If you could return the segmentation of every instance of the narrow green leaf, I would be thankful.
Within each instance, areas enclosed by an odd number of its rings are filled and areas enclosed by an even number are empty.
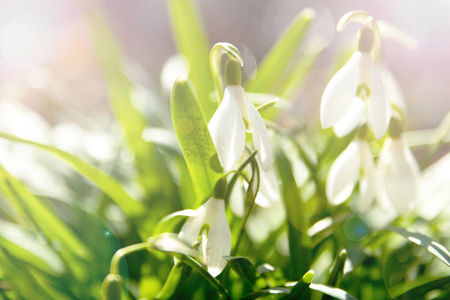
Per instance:
[[[14,142],[31,145],[35,147],[46,151],[54,155],[62,160],[75,170],[93,182],[106,194],[121,207],[126,214],[130,216],[135,216],[144,214],[145,212],[144,206],[139,202],[130,197],[116,180],[77,157],[54,147],[27,140],[2,132],[0,132],[0,137]]]
[[[318,291],[326,295],[328,295],[335,298],[335,299],[342,300],[358,300],[345,291],[341,289],[335,288],[320,284],[311,283],[309,287],[309,288],[313,290]]]
[[[255,284],[254,283],[257,278],[257,272],[253,263],[248,260],[247,258],[243,257],[239,257],[225,256],[224,258],[228,263],[232,269],[251,284]]]
[[[175,130],[193,182],[199,203],[203,202],[206,198],[211,197],[215,183],[222,175],[222,168],[214,145],[209,133],[206,121],[203,115],[194,91],[192,87],[186,79],[179,79],[175,83],[171,99],[171,104],[172,118]]]
[[[281,181],[282,192],[283,200],[287,216],[288,233],[290,256],[291,263],[290,266],[290,279],[294,279],[297,274],[307,272],[310,261],[310,252],[309,248],[311,244],[310,238],[307,234],[307,219],[304,214],[303,203],[295,180],[290,162],[283,152],[279,151],[276,157],[277,164]]]
[[[201,106],[207,121],[211,118],[217,107],[217,103],[211,101],[210,94],[214,89],[212,78],[210,73],[209,60],[209,44],[201,24],[199,22],[200,19],[190,0],[169,0],[169,6],[172,26],[174,33],[176,43],[180,52],[185,56],[189,63],[190,67],[190,71],[189,76],[199,96]]]
[[[288,288],[280,287],[277,287],[273,288],[265,289],[257,291],[256,291],[245,296],[246,297],[241,298],[241,300],[252,300],[257,299],[270,295],[278,295],[289,294],[291,290]]]
[[[273,92],[283,98],[290,99],[294,92],[300,88],[306,77],[309,72],[316,61],[320,52],[315,52],[302,55],[290,73],[280,80],[281,84]]]
[[[65,269],[62,261],[55,251],[50,247],[39,240],[37,234],[18,225],[8,222],[0,221],[0,241],[2,246],[13,256],[19,260],[27,263],[55,276],[62,273]]]
[[[158,293],[157,299],[170,299],[170,298],[175,292],[177,288],[183,281],[186,277],[188,272],[191,270],[183,261],[179,260],[173,267],[162,289],[159,294]]]
[[[309,270],[294,286],[289,294],[281,298],[280,300],[288,300],[301,299],[305,294],[308,290],[309,287],[312,282],[314,276],[314,272],[313,270]]]
[[[114,36],[108,26],[107,22],[101,14],[101,7],[96,6],[94,1],[89,1],[85,0],[84,3],[92,35],[93,45],[107,84],[109,94],[115,113],[117,119],[121,126],[126,138],[128,146],[134,155],[135,163],[139,177],[139,182],[147,195],[152,196],[160,194],[166,185],[161,174],[166,173],[166,167],[158,158],[156,149],[153,144],[144,140],[142,136],[144,131],[147,127],[147,123],[144,117],[137,109],[134,105],[131,99],[132,84],[123,72],[122,61],[122,56]]]
[[[347,257],[347,253],[346,250],[342,250],[341,252],[336,258],[331,267],[329,277],[327,281],[327,285],[330,286],[334,287],[338,287],[344,275],[344,268]],[[326,296],[322,300],[331,299],[333,298],[328,295],[324,295]]]
[[[302,40],[315,14],[314,11],[308,8],[302,11],[276,43],[260,64],[258,70],[256,77],[253,81],[248,82],[245,89],[251,92],[268,92],[275,84],[290,62]]]
[[[406,238],[410,241],[416,244],[425,248],[429,252],[435,256],[443,262],[448,266],[450,266],[450,252],[442,245],[431,238],[425,235],[418,232],[411,232],[403,228],[397,227],[388,227],[387,230],[400,234]]]
[[[450,282],[450,277],[439,277],[431,280],[427,277],[425,283],[423,279],[419,279],[415,281],[411,282],[407,282],[402,284],[398,286],[392,286],[391,291],[393,298],[408,299],[425,299],[425,294],[433,290],[438,289],[448,289]]]
[[[88,258],[91,252],[71,229],[49,208],[45,204],[40,198],[29,192],[25,186],[20,181],[15,178],[0,165],[0,180],[3,180],[9,184],[15,197],[9,200],[20,201],[17,205],[19,205],[27,212],[29,217],[36,226],[53,242],[61,243],[65,250],[82,258]]]

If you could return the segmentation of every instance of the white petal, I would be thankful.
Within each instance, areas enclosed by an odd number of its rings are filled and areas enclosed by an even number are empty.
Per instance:
[[[185,223],[182,227],[177,237],[182,240],[191,245],[196,241],[200,234],[201,227],[203,226],[205,217],[206,209],[207,205],[210,200],[198,208],[195,212],[196,215],[187,219]]]
[[[395,78],[389,70],[385,65],[380,65],[379,69],[385,90],[387,98],[393,103],[399,107],[403,112],[406,112],[406,101],[402,90],[399,84]]]
[[[320,115],[322,127],[327,128],[335,125],[336,122],[346,113],[349,108],[356,93],[358,84],[359,63],[361,56],[360,52],[356,51],[347,63],[335,74],[326,87],[323,94],[321,102],[321,115]]]
[[[261,116],[250,100],[246,97],[245,97],[249,114],[253,138],[254,147],[258,150],[257,156],[259,156],[261,163],[262,169],[267,172],[271,168],[273,161],[273,155],[270,140],[267,129]]]
[[[372,205],[375,197],[376,191],[376,183],[375,166],[372,154],[370,150],[369,144],[365,141],[360,141],[360,147],[361,163],[363,171],[363,174],[360,180],[359,186],[359,190],[358,209],[360,213],[366,212]]]
[[[223,256],[229,256],[231,251],[231,235],[225,212],[225,204],[223,200],[213,199],[215,208],[214,219],[210,225],[210,229],[208,234],[203,248],[203,252],[206,265],[210,274],[215,277],[219,275],[225,267],[227,263]]]
[[[353,97],[352,103],[346,114],[333,126],[333,130],[338,137],[342,137],[348,134],[356,128],[362,121],[365,114],[367,103],[366,101],[362,100],[358,97]]]
[[[274,205],[279,201],[280,197],[280,193],[277,179],[273,168],[266,172],[260,169],[260,185],[258,194],[255,201],[259,206],[264,207],[270,207]]]
[[[401,138],[390,140],[387,146],[387,152],[381,153],[379,159],[379,174],[380,186],[379,188],[382,198],[389,201],[395,209],[400,215],[404,214],[410,210],[417,200],[419,189],[418,191],[419,168],[417,162],[406,144]]]
[[[450,152],[436,162],[427,168],[425,170],[420,180],[420,195],[417,207],[417,213],[426,220],[432,220],[450,205]]]
[[[242,119],[240,110],[235,99],[227,86],[222,102],[216,111],[209,123],[208,128],[220,160],[223,167],[226,172],[231,170],[233,166],[242,154],[245,146],[245,127]]]
[[[326,185],[326,193],[329,203],[333,205],[337,205],[349,198],[359,178],[361,162],[358,142],[355,141],[349,144],[349,146],[339,155],[330,168]]]
[[[371,103],[369,109],[369,121],[375,136],[378,139],[382,137],[386,132],[388,127],[391,114],[389,100],[386,95],[385,90],[383,86],[382,80],[377,67],[373,61],[371,57],[368,58],[371,59],[372,67],[372,72],[371,99]]]

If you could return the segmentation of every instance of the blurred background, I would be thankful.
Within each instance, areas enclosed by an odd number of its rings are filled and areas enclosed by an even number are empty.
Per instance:
[[[303,88],[293,95],[295,102],[302,112],[314,122],[318,121],[318,106],[322,92],[331,75],[330,67],[337,52],[350,43],[359,26],[350,26],[342,33],[335,32],[335,25],[342,15],[351,10],[366,10],[379,20],[385,20],[409,33],[417,39],[417,48],[410,49],[390,40],[384,40],[382,47],[382,59],[397,79],[404,92],[407,104],[409,129],[431,128],[437,126],[450,108],[448,83],[450,79],[450,2],[443,0],[436,0],[431,3],[419,0],[399,1],[357,1],[316,0],[305,1],[283,0],[278,1],[262,0],[240,0],[218,1],[199,0],[197,5],[211,44],[221,41],[227,41],[237,46],[246,56],[246,72],[251,73],[296,14],[306,7],[312,7],[316,11],[317,17],[310,31],[322,32],[322,39],[318,50],[323,50]],[[54,126],[62,122],[60,113],[54,113],[57,106],[70,114],[80,114],[88,118],[109,119],[110,109],[101,73],[93,51],[90,34],[82,1],[68,0],[2,0],[0,6],[0,103],[17,102],[32,108]],[[146,74],[146,84],[156,91],[160,90],[160,76],[164,63],[177,52],[173,41],[166,1],[124,0],[98,1],[98,12],[105,15],[125,57]]]

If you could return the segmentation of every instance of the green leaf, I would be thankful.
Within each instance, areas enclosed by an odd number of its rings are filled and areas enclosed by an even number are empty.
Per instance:
[[[109,28],[107,23],[101,13],[101,8],[95,5],[95,1],[83,1],[86,7],[86,11],[92,35],[93,45],[107,84],[109,94],[117,120],[120,124],[126,138],[128,146],[134,155],[135,163],[139,177],[139,182],[146,193],[152,197],[161,193],[166,187],[166,183],[161,175],[165,173],[167,168],[158,157],[156,149],[153,144],[144,140],[142,136],[144,131],[147,127],[147,123],[144,117],[135,107],[131,99],[132,84],[123,72],[122,61],[122,56],[114,36]]]
[[[309,288],[313,290],[318,291],[326,295],[328,295],[335,298],[335,299],[342,300],[358,300],[345,291],[341,289],[335,288],[320,284],[311,283],[309,287]]]
[[[283,152],[279,151],[276,157],[281,183],[283,200],[287,217],[290,258],[291,262],[290,267],[290,278],[294,279],[297,274],[307,272],[310,261],[310,250],[311,242],[310,238],[307,234],[307,219],[304,214],[304,209],[303,201],[300,195],[293,173],[292,167],[290,162]]]
[[[416,244],[425,248],[429,252],[435,256],[443,262],[448,266],[450,266],[450,252],[442,245],[431,238],[423,234],[416,232],[411,232],[403,228],[397,227],[388,227],[387,230],[400,234],[406,238],[410,241]]]
[[[426,281],[424,283],[424,279],[421,278],[412,282],[407,282],[391,288],[391,292],[394,298],[409,299],[425,299],[425,294],[433,290],[438,289],[447,289],[450,284],[450,277],[442,277],[430,280],[430,278],[425,278]]]
[[[118,205],[119,205],[128,216],[136,216],[144,214],[145,212],[144,206],[139,202],[130,197],[116,180],[77,157],[73,155],[51,146],[27,140],[2,132],[0,132],[0,137],[14,142],[31,145],[35,147],[46,151],[54,155],[62,160],[75,170],[93,182]]]
[[[228,263],[233,270],[241,277],[248,281],[250,284],[254,284],[254,283],[257,278],[257,272],[253,263],[248,260],[247,258],[243,257],[239,257],[225,256],[224,258]]]
[[[171,107],[173,124],[194,185],[199,204],[212,195],[214,186],[218,179],[222,177],[222,168],[214,145],[208,130],[207,124],[203,115],[194,91],[192,87],[186,79],[179,79],[175,83],[171,99]]]
[[[169,6],[172,26],[174,33],[176,43],[180,52],[185,56],[189,63],[190,67],[190,71],[189,76],[198,94],[200,100],[200,104],[207,120],[211,118],[217,107],[217,103],[210,100],[210,94],[214,89],[212,78],[210,73],[209,60],[209,43],[202,27],[198,20],[200,20],[190,0],[169,0]]]
[[[300,299],[305,295],[308,290],[308,288],[311,284],[314,276],[314,272],[313,270],[309,270],[294,286],[289,294],[281,298],[280,300],[289,300]]]
[[[258,70],[256,77],[253,81],[248,82],[245,89],[251,92],[269,92],[280,77],[290,62],[302,40],[315,14],[314,11],[308,8],[302,11],[276,43],[260,64]]]
[[[173,267],[164,285],[162,290],[160,292],[157,297],[157,299],[170,299],[170,298],[175,292],[177,288],[183,281],[186,277],[188,272],[191,270],[183,261],[179,260]]]
[[[40,198],[29,192],[25,186],[21,182],[15,178],[0,165],[0,180],[5,182],[5,184],[9,185],[14,196],[8,200],[18,202],[14,206],[20,206],[23,210],[27,212],[27,216],[46,236],[49,239],[53,242],[60,242],[65,250],[79,257],[86,259],[91,255],[91,252],[71,229],[49,208],[46,205]]]
[[[343,275],[344,270],[344,266],[347,258],[347,254],[346,250],[342,250],[340,254],[336,258],[330,270],[330,275],[327,282],[327,285],[332,286],[338,286],[344,274]]]
[[[37,234],[18,225],[0,220],[0,241],[2,246],[14,257],[21,261],[34,266],[42,270],[55,276],[62,273],[65,269],[63,262],[54,250],[40,240]]]
[[[256,291],[245,296],[246,297],[241,298],[241,300],[251,300],[261,298],[270,295],[278,295],[289,294],[291,290],[288,288],[280,287],[276,287],[274,288],[264,289],[262,290]]]

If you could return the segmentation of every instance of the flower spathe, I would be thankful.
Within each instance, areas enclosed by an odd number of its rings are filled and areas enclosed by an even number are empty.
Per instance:
[[[230,85],[225,88],[223,100],[210,121],[208,127],[210,133],[221,163],[226,172],[231,170],[234,165],[241,156],[245,147],[245,135],[246,129],[252,132],[254,146],[258,151],[257,155],[260,159],[262,168],[265,172],[269,170],[273,161],[271,145],[267,129],[258,111],[246,95],[243,88],[239,85]]]
[[[419,192],[419,178],[420,174],[418,164],[403,138],[399,137],[386,139],[379,156],[377,168],[377,173],[379,185],[377,198],[385,208],[394,209],[400,215],[407,213],[415,204],[417,200]]]
[[[372,204],[375,196],[376,186],[375,166],[368,142],[364,140],[358,139],[350,143],[344,151],[339,155],[330,168],[326,185],[326,193],[329,203],[337,206],[349,198],[359,180],[359,188],[358,211],[365,212]]]
[[[219,275],[225,267],[227,263],[223,257],[230,255],[231,249],[231,235],[225,212],[225,203],[223,199],[217,199],[213,197],[197,209],[195,215],[187,220],[179,232],[178,238],[191,245],[201,236],[201,252],[208,271],[211,275],[215,277]]]

